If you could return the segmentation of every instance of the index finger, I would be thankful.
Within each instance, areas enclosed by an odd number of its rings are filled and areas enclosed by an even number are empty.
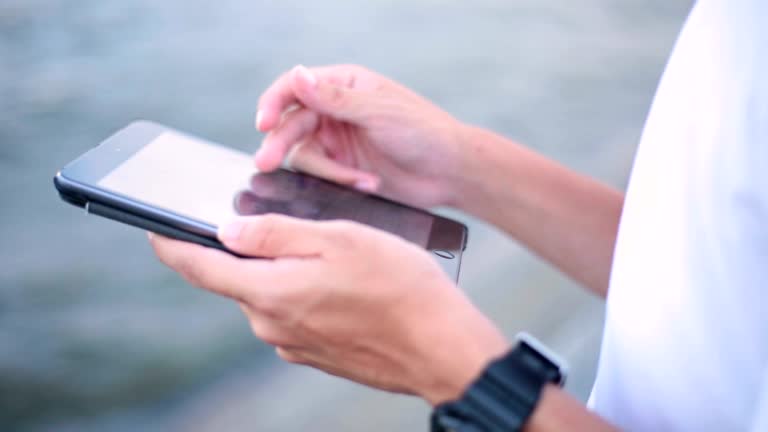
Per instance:
[[[258,130],[262,132],[267,132],[279,125],[281,116],[283,111],[298,102],[290,85],[291,73],[290,71],[279,76],[262,95],[260,98],[256,114],[255,125]]]
[[[259,100],[255,123],[258,130],[262,132],[267,132],[275,128],[280,124],[282,113],[292,106],[301,104],[301,102],[294,92],[291,82],[293,78],[293,72],[295,67],[278,77],[262,95]],[[309,68],[318,79],[333,83],[345,83],[349,81],[349,77],[352,73],[347,66],[325,66]]]

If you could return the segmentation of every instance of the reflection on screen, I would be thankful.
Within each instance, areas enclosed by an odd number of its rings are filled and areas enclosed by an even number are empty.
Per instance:
[[[254,174],[251,178],[250,187],[237,194],[234,203],[236,211],[243,215],[274,213],[284,214],[302,218],[321,220],[345,219],[361,222],[401,236],[424,247],[428,244],[431,226],[434,218],[429,214],[417,211],[374,197],[362,194],[326,181],[288,171],[279,170],[274,172]]]
[[[427,245],[434,218],[430,215],[377,198],[359,193],[316,178],[281,170],[271,173],[257,173],[250,155],[238,151],[172,132],[165,132],[99,181],[99,186],[154,206],[216,226],[238,215],[250,215],[276,213],[317,220],[345,219],[364,223],[403,237],[423,247]]]

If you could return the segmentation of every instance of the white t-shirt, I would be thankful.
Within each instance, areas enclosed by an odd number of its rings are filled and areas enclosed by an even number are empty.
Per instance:
[[[768,430],[768,0],[701,0],[695,5],[680,36],[659,87],[645,129],[632,172],[616,248],[607,305],[607,317],[598,373],[590,403],[594,410],[619,427],[633,431],[731,431]]]

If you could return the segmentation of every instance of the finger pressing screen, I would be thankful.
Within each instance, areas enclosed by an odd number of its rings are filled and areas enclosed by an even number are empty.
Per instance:
[[[319,123],[319,115],[313,112],[305,109],[298,109],[285,114],[281,124],[267,135],[255,157],[256,163],[258,169],[266,172],[272,171],[278,168],[292,147],[305,138],[315,132]]]
[[[280,123],[282,113],[292,105],[304,105],[300,96],[295,93],[293,83],[299,70],[305,71],[317,82],[340,83],[352,82],[351,78],[354,72],[350,67],[342,65],[336,66],[314,67],[309,69],[299,65],[281,75],[260,97],[256,117],[256,128],[263,132],[268,132],[277,127]]]

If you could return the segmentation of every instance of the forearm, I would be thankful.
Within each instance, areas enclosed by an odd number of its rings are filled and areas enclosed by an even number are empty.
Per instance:
[[[569,169],[505,138],[478,128],[466,127],[465,137],[466,151],[462,158],[463,169],[450,181],[456,192],[454,206],[498,226],[537,254],[551,263],[568,275],[601,296],[606,294],[614,245],[623,202],[623,193]]]
[[[542,391],[541,397],[532,415],[524,427],[524,432],[548,432],[571,431],[613,431],[618,430],[598,416],[588,410],[579,402],[559,388],[553,385],[546,385]]]

